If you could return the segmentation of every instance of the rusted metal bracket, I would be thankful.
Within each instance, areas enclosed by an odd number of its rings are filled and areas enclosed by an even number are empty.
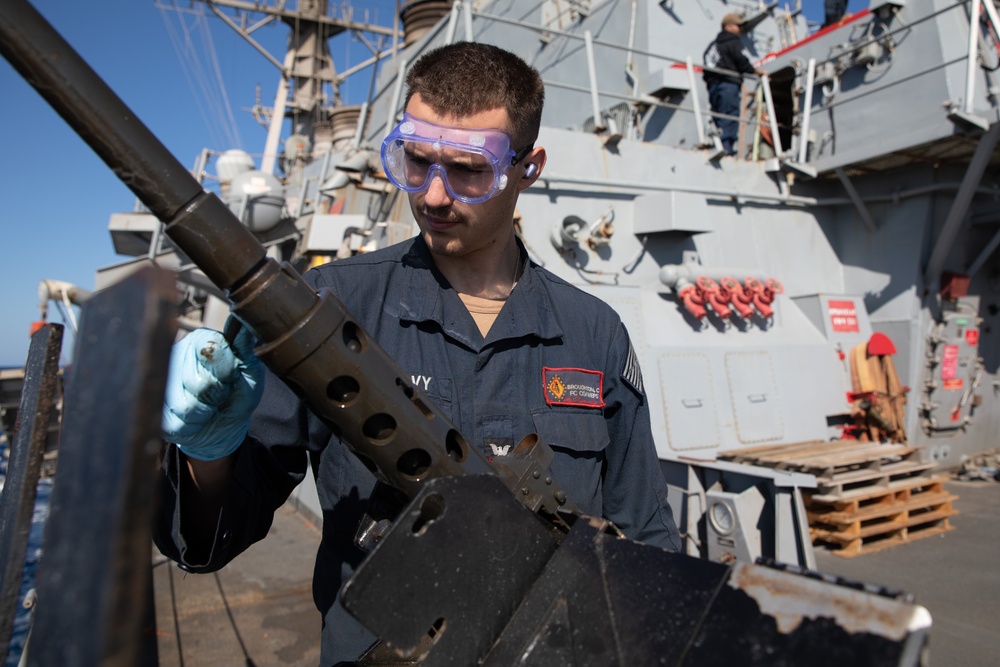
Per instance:
[[[835,667],[851,664],[898,666],[921,664],[930,620],[927,611],[899,593],[785,566],[742,563],[725,564],[672,553],[620,537],[606,520],[581,516],[558,544],[524,519],[532,517],[493,478],[464,477],[429,481],[340,594],[344,606],[383,640],[357,663],[359,667],[420,666],[547,667],[554,665],[589,667],[744,665],[803,665]],[[470,525],[488,526],[488,530],[469,530]]]
[[[170,350],[176,334],[176,288],[173,274],[157,269],[144,269],[122,282],[96,295],[84,306],[72,374],[67,384],[58,467],[37,576],[38,597],[31,642],[28,652],[28,666],[140,665],[144,648],[142,632],[151,600],[150,549],[158,464],[161,455],[160,424]]]
[[[62,347],[63,325],[49,323],[32,335],[25,370],[24,382],[5,483],[0,501],[0,604],[0,659],[6,660],[11,639],[34,510],[37,489],[52,411],[56,403],[58,387],[58,364]]]

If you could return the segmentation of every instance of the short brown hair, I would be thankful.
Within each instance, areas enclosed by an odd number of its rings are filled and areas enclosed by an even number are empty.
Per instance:
[[[464,116],[503,107],[509,119],[513,150],[518,150],[533,145],[538,135],[544,101],[544,86],[539,72],[515,54],[493,45],[473,42],[458,42],[436,48],[421,56],[410,69],[406,78],[407,88],[406,104],[415,93],[438,114]]]

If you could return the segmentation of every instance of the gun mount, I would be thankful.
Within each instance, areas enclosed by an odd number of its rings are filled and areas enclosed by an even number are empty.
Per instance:
[[[494,665],[723,664],[833,664],[912,665],[921,661],[930,621],[927,611],[903,595],[763,565],[712,563],[625,540],[608,521],[580,515],[547,472],[546,445],[529,436],[519,444],[518,468],[493,465],[475,451],[430,401],[422,396],[331,293],[315,293],[291,267],[278,265],[218,198],[206,192],[62,38],[26,1],[10,0],[0,6],[0,51],[165,225],[167,235],[230,298],[236,318],[251,328],[261,343],[256,354],[297,393],[381,479],[413,500],[343,592],[345,606],[384,641],[361,664]],[[383,601],[393,593],[391,609]]]

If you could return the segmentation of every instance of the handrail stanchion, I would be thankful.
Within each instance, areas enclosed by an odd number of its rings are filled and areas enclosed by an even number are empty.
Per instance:
[[[584,33],[587,61],[589,74],[590,88],[593,110],[594,129],[595,133],[605,128],[600,107],[596,69],[593,46],[592,33],[588,30]]]
[[[808,64],[806,88],[803,103],[803,117],[799,148],[799,155],[798,160],[800,164],[805,164],[807,159],[808,139],[815,74],[816,64],[815,58],[811,58]]]
[[[294,53],[289,52],[285,58],[281,76],[275,96],[271,119],[268,126],[268,132],[261,161],[260,171],[267,174],[274,174],[278,153],[278,149],[285,116],[285,111],[288,104],[289,80],[294,60]]]
[[[694,70],[691,56],[689,54],[686,59],[686,65],[696,124],[699,147],[707,145],[704,129],[699,97],[694,74]]]
[[[455,0],[455,1],[450,12],[445,36],[445,44],[453,44],[457,28],[458,15],[462,8],[462,0]]]
[[[773,138],[776,157],[781,157],[784,151],[778,130],[778,126],[770,86],[769,78],[767,74],[762,74],[760,78],[763,88]]]
[[[763,100],[763,92],[762,88],[759,84],[754,94],[755,100],[755,116],[754,137],[752,147],[752,161],[758,161],[760,153],[760,142],[762,138],[761,133],[761,123],[763,112],[762,106]]]
[[[964,105],[964,111],[968,114],[973,114],[973,101],[975,89],[975,74],[977,59],[977,51],[982,0],[973,0],[969,28],[968,53],[967,66],[966,87]]]
[[[463,15],[467,41],[474,41],[474,36],[472,19],[473,13],[472,4],[471,0],[464,0],[463,10],[464,8],[464,15]]]
[[[386,131],[389,133],[396,124],[399,103],[402,96],[402,90],[405,79],[408,62],[407,58],[401,58],[394,86],[392,99],[390,105],[386,122]]]

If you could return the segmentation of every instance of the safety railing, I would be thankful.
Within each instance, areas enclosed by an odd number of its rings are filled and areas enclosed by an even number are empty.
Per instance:
[[[716,144],[708,136],[706,129],[707,119],[731,119],[737,121],[746,133],[752,132],[759,133],[759,122],[742,113],[738,118],[703,108],[696,74],[709,71],[732,77],[742,77],[740,73],[724,69],[695,65],[691,56],[673,57],[656,52],[636,48],[631,42],[635,34],[630,30],[630,43],[623,44],[597,39],[590,30],[572,32],[513,18],[476,10],[470,0],[456,0],[446,21],[439,22],[421,41],[427,46],[444,31],[444,41],[449,44],[457,39],[474,40],[473,19],[477,18],[499,24],[509,25],[537,33],[546,42],[558,38],[582,42],[586,53],[588,84],[584,86],[548,79],[543,80],[546,86],[580,93],[589,96],[588,106],[592,109],[592,123],[587,123],[588,130],[597,133],[610,132],[606,121],[607,110],[600,104],[601,98],[632,104],[641,104],[693,114],[698,148],[708,148]],[[646,56],[687,71],[690,89],[688,103],[677,104],[634,94],[622,94],[600,89],[596,65],[595,46],[626,52],[626,76],[634,82],[635,74],[629,69],[632,56]],[[370,109],[381,97],[390,96],[384,126],[369,128],[369,139],[379,136],[398,121],[404,80],[408,65],[418,57],[420,53],[409,53],[406,59],[402,59],[395,64],[393,77],[371,96],[365,103]],[[769,115],[772,134],[777,137],[777,127],[773,110]],[[624,134],[634,131],[634,127],[617,127],[617,131]],[[748,80],[756,80],[765,86],[769,85],[755,76],[747,76]],[[591,14],[598,9],[591,7]],[[464,24],[464,32],[458,28]]]
[[[889,2],[874,10],[862,12],[860,18],[871,19],[860,35],[853,36],[846,42],[834,45],[826,58],[808,58],[806,71],[805,94],[798,123],[798,144],[794,147],[797,161],[803,164],[815,161],[817,155],[811,154],[809,136],[812,118],[820,113],[831,112],[838,107],[854,102],[861,96],[869,96],[901,83],[899,79],[887,79],[867,85],[863,91],[847,96],[840,94],[838,81],[846,68],[863,64],[870,69],[876,66],[887,67],[899,46],[919,27],[933,21],[941,21],[945,14],[958,11],[966,12],[968,21],[967,46],[957,55],[933,63],[916,71],[907,72],[903,81],[913,82],[947,68],[965,65],[964,89],[961,98],[946,103],[950,119],[966,126],[975,126],[984,131],[989,127],[988,119],[975,113],[977,83],[982,77],[983,69],[995,69],[981,63],[983,32],[984,28],[992,38],[994,49],[1000,59],[1000,18],[994,0],[957,0],[940,6],[919,16],[909,16],[902,20],[901,5]],[[828,81],[822,84],[822,98],[813,103],[814,92],[822,73]],[[941,39],[949,39],[951,34],[941,27]],[[895,16],[899,19],[895,24],[890,23]],[[966,22],[965,16],[958,20]]]

